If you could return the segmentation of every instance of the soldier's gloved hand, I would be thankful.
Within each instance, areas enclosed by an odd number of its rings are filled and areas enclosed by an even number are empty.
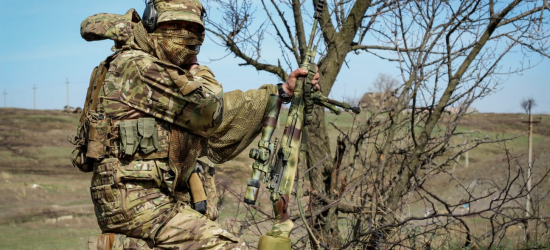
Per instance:
[[[308,73],[308,71],[304,69],[297,69],[290,74],[287,80],[283,85],[282,87],[287,94],[292,95],[296,84],[297,79],[301,76],[306,76]],[[317,68],[317,72],[312,81],[312,85],[319,90],[321,89],[319,84],[319,78],[320,76]]]
[[[276,223],[272,228],[272,229],[268,234],[268,235],[277,237],[278,236],[283,236],[288,238],[291,230],[293,229],[294,223],[289,219],[284,222],[280,223]]]

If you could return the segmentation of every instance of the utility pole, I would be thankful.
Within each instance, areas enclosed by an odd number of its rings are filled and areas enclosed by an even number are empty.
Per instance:
[[[67,111],[70,111],[70,107],[69,96],[69,85],[70,83],[67,78],[66,82],[67,86],[67,108],[66,106]]]
[[[468,168],[469,166],[469,149],[468,151],[469,145],[468,146],[469,142],[469,138],[465,140],[467,141],[465,142],[466,144],[465,149],[466,147],[465,158],[465,167]]]
[[[532,187],[531,174],[532,162],[532,153],[533,155],[532,145],[533,123],[540,123],[540,121],[533,121],[532,116],[531,110],[533,105],[533,100],[529,99],[526,104],[527,106],[529,121],[521,121],[524,123],[529,123],[528,150],[528,158],[527,181],[527,187],[526,208],[526,212],[527,222],[525,225],[525,238],[526,244],[530,239],[530,225],[528,218],[531,217],[531,199],[530,195]]]
[[[6,105],[7,93],[5,89],[4,92],[4,108],[8,107]]]
[[[34,110],[36,110],[36,89],[37,89],[35,84],[33,88],[34,94]]]
[[[469,145],[468,147],[469,141],[469,134],[467,139],[465,139],[464,144],[465,146],[462,147],[463,150],[465,150],[465,154],[464,152],[465,158],[465,164],[464,164],[467,169],[469,166]],[[455,163],[452,169],[452,171],[454,171],[461,157],[461,155],[458,155],[456,158]],[[463,137],[463,135],[460,136]]]

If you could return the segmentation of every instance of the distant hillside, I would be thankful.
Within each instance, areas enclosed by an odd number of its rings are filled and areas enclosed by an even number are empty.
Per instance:
[[[72,167],[68,159],[73,147],[66,139],[68,135],[74,133],[80,115],[66,113],[59,111],[40,111],[17,109],[0,109],[0,232],[0,249],[82,249],[88,236],[100,233],[96,223],[89,193],[90,174],[82,173]],[[525,165],[527,150],[527,136],[525,135],[505,144],[495,145],[485,145],[469,152],[469,168],[464,167],[464,157],[454,168],[454,174],[463,182],[477,187],[475,192],[485,192],[484,180],[490,179],[506,169],[507,161],[504,153],[506,147],[515,157],[517,162]],[[517,136],[527,131],[527,124],[521,122],[521,118],[527,120],[527,115],[517,114],[472,114],[460,122],[459,130],[476,131],[472,136],[498,138]],[[233,191],[239,192],[244,188],[249,177],[252,162],[248,157],[247,149],[234,160],[218,166],[217,180],[221,183],[231,184]],[[550,167],[550,115],[542,115],[542,122],[534,126],[535,175]],[[456,192],[455,183],[447,176],[441,175],[431,180],[428,184],[442,194],[458,201],[466,195]],[[350,128],[354,118],[347,113],[340,116],[327,115],[327,123],[332,122],[343,129]],[[233,215],[238,203],[235,199],[227,198],[222,207],[222,222]],[[329,135],[332,144],[338,135],[337,131],[329,125]],[[540,188],[550,190],[550,182],[544,182]],[[546,206],[544,211],[550,215],[550,207]],[[281,128],[277,129],[276,135],[280,136]],[[249,148],[257,146],[257,142],[253,142]],[[412,211],[422,209],[413,207]],[[359,116],[359,122],[365,119]],[[265,205],[270,206],[266,199]]]

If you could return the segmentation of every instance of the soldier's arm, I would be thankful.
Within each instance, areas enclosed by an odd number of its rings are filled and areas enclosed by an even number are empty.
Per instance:
[[[257,89],[244,92],[240,90],[237,90],[224,93],[223,98],[224,106],[222,123],[213,134],[209,137],[208,146],[208,156],[210,160],[216,163],[221,163],[232,159],[244,150],[257,136],[261,132],[262,123],[269,96],[277,93],[277,87],[274,85],[266,84]],[[203,86],[218,85],[214,75],[208,67],[202,65],[197,67],[193,67],[190,71],[198,81],[202,82]]]
[[[223,98],[223,116],[222,123],[212,135],[210,135],[208,143],[208,156],[210,160],[216,163],[221,163],[232,159],[244,150],[257,136],[260,133],[263,119],[269,96],[277,93],[277,86],[267,84],[258,89],[246,91],[237,90],[224,93]],[[202,82],[202,87],[215,86],[219,85],[212,71],[206,66],[202,65],[198,66],[195,65],[190,68],[190,73],[194,76],[196,81]]]
[[[208,156],[214,163],[221,163],[232,159],[244,150],[257,136],[261,131],[263,119],[265,115],[267,103],[271,94],[278,94],[278,89],[276,85],[266,84],[257,89],[245,91],[237,90],[224,93],[224,108],[222,124],[218,128],[209,138],[208,147]],[[191,72],[195,77],[200,77],[202,82],[216,81],[214,75],[207,66],[203,66],[191,68]],[[297,78],[308,73],[299,69],[291,73],[287,82],[282,86],[286,93],[292,93]],[[313,85],[318,88],[319,74],[314,77]]]
[[[210,136],[208,144],[208,157],[214,162],[219,163],[231,160],[244,150],[257,136],[261,132],[262,123],[269,96],[277,93],[277,86],[268,84],[254,90],[249,90],[245,92],[238,90],[224,93],[224,111],[222,123],[214,133]]]

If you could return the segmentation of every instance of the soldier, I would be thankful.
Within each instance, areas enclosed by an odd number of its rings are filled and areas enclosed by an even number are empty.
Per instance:
[[[217,212],[213,179],[214,170],[196,160],[205,155],[213,162],[222,163],[235,157],[251,143],[259,133],[269,97],[274,94],[289,98],[299,76],[306,75],[307,71],[299,69],[292,72],[286,82],[280,86],[264,85],[257,90],[224,92],[209,67],[197,64],[197,57],[204,39],[205,30],[203,20],[205,11],[198,0],[150,0],[142,20],[133,8],[124,15],[99,14],[86,18],[81,25],[81,36],[88,41],[110,39],[115,41],[114,53],[93,71],[77,135],[70,140],[77,146],[72,157],[73,164],[85,172],[94,172],[90,189],[98,222],[103,234],[98,237],[91,237],[89,244],[90,249],[234,249],[246,249],[244,242],[220,227],[215,221]],[[273,226],[288,235],[291,224]],[[206,192],[206,203],[200,203],[198,192]],[[318,88],[317,74],[312,84]]]

